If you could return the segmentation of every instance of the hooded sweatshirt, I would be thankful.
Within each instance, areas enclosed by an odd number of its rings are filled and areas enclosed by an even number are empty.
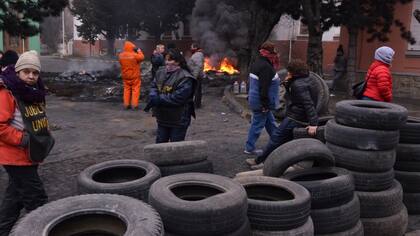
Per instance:
[[[141,73],[140,68],[140,64],[144,59],[144,54],[140,51],[141,52],[136,52],[133,50],[137,47],[132,43],[128,41],[126,41],[124,45],[124,50],[123,52],[119,54],[119,60],[121,67],[123,80],[129,80],[140,79]]]

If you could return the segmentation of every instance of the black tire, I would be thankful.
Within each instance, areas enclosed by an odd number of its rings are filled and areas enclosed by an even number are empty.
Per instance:
[[[263,173],[265,176],[278,177],[283,175],[287,168],[301,161],[308,160],[314,160],[316,166],[334,166],[334,159],[333,155],[329,149],[323,143],[318,140],[314,139],[297,139],[284,144],[279,147],[270,154],[264,163]]]
[[[159,166],[162,176],[162,177],[167,176],[184,173],[189,173],[193,172],[198,173],[213,173],[213,165],[211,161],[207,160],[199,162],[188,164],[181,165],[165,166]]]
[[[360,217],[360,205],[358,197],[354,194],[354,198],[349,202],[343,205],[336,207],[324,209],[311,209],[311,216],[314,223],[315,233],[316,235],[320,234],[324,234],[335,233],[345,231],[352,228],[357,225]]]
[[[355,100],[345,100],[337,103],[336,106],[336,121],[340,124],[346,126],[368,129],[383,130],[398,130],[406,122],[408,113],[407,109],[399,105],[391,103],[373,101]]]
[[[397,145],[399,141],[399,130],[391,131],[373,130],[358,128],[350,127],[337,124],[335,120],[329,120],[326,126],[325,133],[325,137],[328,142],[336,145],[353,149],[364,150],[389,150],[394,149]]]
[[[164,229],[160,218],[157,212],[148,205],[140,201],[126,196],[107,194],[89,194],[70,197],[51,202],[29,213],[15,225],[10,235],[12,236],[35,235],[46,235],[45,232],[49,231],[48,235],[83,235],[96,232],[108,233],[110,235],[114,235],[137,236],[141,235],[160,236],[164,236]],[[127,228],[124,234],[124,227]]]
[[[361,213],[361,218],[378,218],[387,217],[396,214],[402,210],[403,204],[403,191],[401,186],[398,181],[394,180],[392,186],[388,189],[383,191],[375,192],[361,192],[357,191],[356,193],[359,198],[360,202]]]
[[[420,193],[420,172],[413,172],[399,171],[395,171],[395,178],[399,181],[403,188],[404,193]]]
[[[307,222],[310,212],[311,207],[310,194],[306,189],[299,185],[290,181],[276,178],[261,176],[251,176],[247,177],[236,178],[235,181],[239,182],[246,190],[248,199],[248,218],[251,224],[252,229],[267,231],[280,231],[289,230],[300,227]]]
[[[416,215],[420,214],[420,193],[404,193],[403,196],[403,200],[404,204],[407,208],[409,214],[412,215]]]
[[[208,145],[206,141],[199,140],[195,141],[190,141],[174,142],[148,145],[144,147],[144,155],[152,162],[158,166],[165,166],[178,165],[189,164],[203,161],[207,159],[208,155]]]
[[[393,168],[396,158],[396,153],[395,149],[383,151],[373,151],[359,150],[342,147],[331,143],[327,142],[327,146],[332,152],[334,154],[336,165],[337,166],[351,170],[363,172],[384,172],[389,170]]]
[[[245,221],[245,222],[239,229],[234,232],[222,235],[220,236],[250,236],[251,234],[251,229],[249,221]],[[181,236],[183,235],[178,235],[167,232],[165,232],[165,236]]]
[[[363,226],[360,220],[359,220],[357,224],[352,228],[342,232],[327,234],[318,234],[315,236],[364,236],[364,233]]]
[[[396,149],[397,153],[397,161],[413,161],[420,162],[420,144],[407,144],[399,143]]]
[[[149,202],[160,214],[166,229],[170,232],[184,236],[194,236],[198,235],[202,236],[223,235],[233,232],[242,226],[247,219],[247,197],[244,188],[238,183],[226,177],[209,174],[195,173],[174,175],[162,178],[155,182],[150,189],[149,198]]]
[[[403,236],[407,229],[408,221],[408,217],[407,210],[404,206],[403,209],[398,213],[394,215],[388,217],[380,218],[361,218],[364,227],[364,231],[365,235],[372,236]]]
[[[124,195],[147,201],[149,189],[154,182],[161,177],[159,168],[153,164],[149,162],[138,160],[114,160],[93,165],[82,171],[78,176],[77,181],[79,194],[100,193],[108,193]]]
[[[297,228],[289,230],[283,231],[266,231],[252,230],[252,236],[313,236],[314,234],[314,228],[313,223],[311,218],[309,217],[305,224]]]
[[[408,117],[407,122],[403,125],[400,128],[400,143],[416,144],[420,144],[420,118],[418,117]]]
[[[324,79],[317,74],[313,72],[310,72],[310,75],[311,79],[316,83],[314,83],[317,88],[318,92],[317,97],[317,102],[315,108],[319,116],[320,115],[324,115],[328,113],[328,106],[330,97],[329,92],[329,88]],[[282,80],[287,76],[287,70],[284,69],[277,72],[277,73]],[[280,103],[284,104],[286,103],[284,97],[280,97]]]
[[[397,161],[394,166],[394,169],[399,171],[414,172],[420,172],[420,162],[416,161]]]
[[[352,173],[355,180],[355,187],[356,191],[374,192],[375,191],[383,191],[391,187],[393,183],[394,177],[394,170],[392,169],[386,172],[374,173],[357,172],[355,171],[349,171]]]
[[[326,142],[325,139],[325,125],[329,119],[334,119],[334,116],[326,116],[324,117],[320,117],[316,134],[316,136],[310,136],[308,133],[306,128],[294,128],[293,131],[293,137],[294,139],[307,138],[314,138],[319,140],[324,143]]]
[[[353,176],[345,169],[333,167],[329,167],[327,168],[314,168],[294,171],[284,175],[283,178],[296,182],[306,188],[311,194],[311,209],[329,208],[339,206],[349,202],[353,199],[354,191],[355,189]]]

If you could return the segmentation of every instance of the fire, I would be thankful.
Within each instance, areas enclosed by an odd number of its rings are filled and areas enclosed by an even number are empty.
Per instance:
[[[205,59],[204,66],[204,72],[213,71],[225,73],[232,75],[233,74],[238,74],[239,72],[240,71],[236,70],[233,64],[227,57],[223,58],[223,59],[218,67],[214,66],[212,66],[210,58],[206,57]]]

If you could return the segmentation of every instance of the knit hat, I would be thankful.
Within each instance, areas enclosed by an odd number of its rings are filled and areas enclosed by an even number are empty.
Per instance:
[[[386,64],[391,64],[394,56],[395,52],[392,48],[385,46],[378,48],[375,52],[375,59],[382,62]]]
[[[34,69],[38,71],[41,71],[41,65],[40,60],[36,51],[32,50],[26,52],[21,55],[15,65],[15,69],[17,73],[23,69],[25,69],[29,68]]]
[[[7,50],[3,55],[1,59],[0,60],[0,66],[6,67],[5,66],[17,64],[16,63],[19,57],[17,53],[15,51],[11,50]]]

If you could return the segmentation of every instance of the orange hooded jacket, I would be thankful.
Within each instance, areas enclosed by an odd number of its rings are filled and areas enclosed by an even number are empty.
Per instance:
[[[13,120],[16,108],[17,105],[13,96],[9,90],[7,90],[0,82],[0,165],[5,165],[24,166],[35,165],[29,159],[29,153],[27,148],[23,148],[18,145],[22,142],[23,135],[23,131],[17,129],[10,125],[10,121]]]
[[[144,60],[144,55],[141,51],[137,52],[134,51],[134,50],[136,46],[132,43],[128,41],[126,41],[124,45],[124,50],[123,52],[119,54],[119,60],[121,67],[122,74],[122,79],[125,80],[129,80],[140,79],[141,73],[139,64]]]

